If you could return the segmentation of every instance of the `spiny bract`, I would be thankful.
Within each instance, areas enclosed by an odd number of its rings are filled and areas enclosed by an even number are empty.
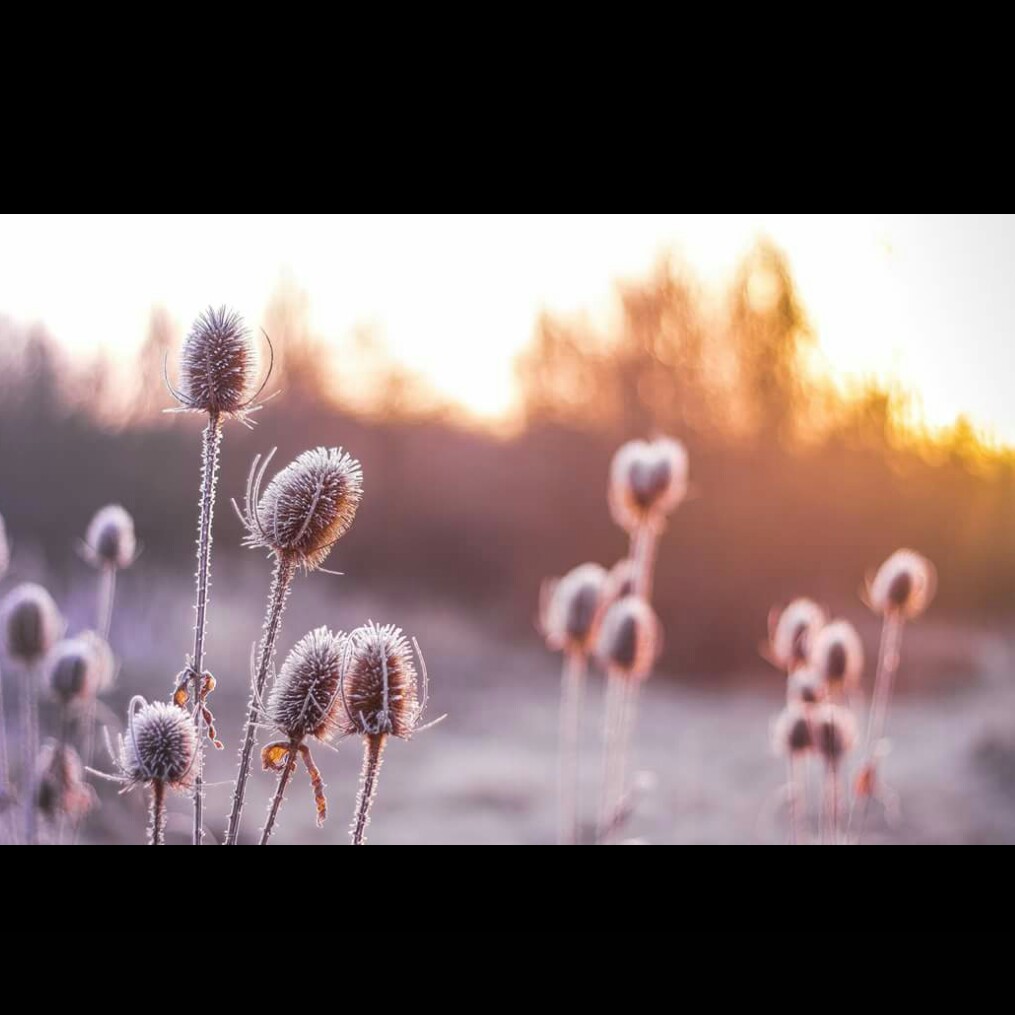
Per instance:
[[[562,578],[549,586],[542,621],[544,633],[550,648],[585,654],[591,650],[602,605],[608,576],[604,568],[594,562],[576,566]]]
[[[214,414],[226,415],[241,414],[248,409],[254,390],[257,368],[257,358],[254,345],[240,315],[221,305],[218,309],[210,307],[199,316],[185,340],[181,354],[178,396],[184,408]]]
[[[649,674],[659,653],[661,636],[660,624],[653,609],[641,597],[630,595],[617,600],[607,608],[599,633],[598,654],[603,663],[612,671],[636,680],[645,679]]]
[[[7,595],[0,610],[8,657],[27,664],[35,664],[47,654],[62,633],[63,622],[58,609],[50,594],[42,586],[32,583],[26,583],[16,587]]]
[[[89,562],[98,567],[107,566],[121,569],[129,567],[134,561],[136,553],[136,539],[133,518],[122,506],[113,504],[101,508],[93,518],[88,526],[85,543],[85,549]]]
[[[341,701],[338,693],[343,661],[347,655],[348,636],[341,632],[334,634],[326,627],[320,627],[304,636],[288,655],[274,683],[266,707],[270,722],[294,741],[302,741],[307,735],[326,741],[339,729]]]
[[[131,784],[147,783],[157,779],[177,789],[188,788],[194,780],[193,764],[196,748],[196,736],[193,718],[183,709],[175,705],[157,701],[148,704],[141,698],[134,698],[129,709],[127,731],[121,738],[120,751],[120,767],[123,777]],[[134,703],[139,703],[140,707],[135,710]]]
[[[421,711],[417,675],[412,646],[399,627],[389,624],[382,627],[370,622],[352,633],[349,658],[340,693],[343,706],[339,719],[342,733],[368,735],[389,734],[406,739],[410,738],[418,723]]]

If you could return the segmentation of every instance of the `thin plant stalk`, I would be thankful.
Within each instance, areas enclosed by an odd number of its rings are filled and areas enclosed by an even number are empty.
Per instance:
[[[803,818],[806,807],[805,784],[802,779],[801,765],[790,752],[787,760],[789,825],[790,829],[790,845],[801,845],[804,839],[803,828]]]
[[[21,667],[22,683],[23,769],[22,775],[23,813],[25,840],[26,844],[33,845],[37,842],[36,783],[35,767],[38,750],[38,720],[35,666],[25,665]]]
[[[286,764],[279,775],[276,790],[271,804],[266,822],[262,830],[259,845],[266,845],[271,835],[289,782],[295,769],[298,752],[297,744],[290,742],[288,755]]]
[[[369,734],[364,739],[364,758],[352,832],[352,845],[365,845],[365,831],[370,819],[370,811],[377,793],[377,782],[382,762],[383,751],[386,739],[386,734]]]
[[[623,823],[623,811],[625,800],[626,766],[637,710],[639,691],[639,684],[637,680],[622,679],[620,683],[620,699],[618,715],[618,730],[616,738],[616,756],[614,765],[606,828],[606,838],[610,839]]]
[[[612,790],[615,780],[614,774],[617,762],[618,748],[624,701],[624,680],[615,672],[607,672],[604,707],[603,742],[603,766],[601,784],[598,829],[597,838],[601,841],[609,828],[612,817]]]
[[[655,561],[658,547],[659,525],[655,520],[651,519],[641,524],[632,536],[630,553],[636,565],[636,573],[637,593],[648,602],[651,602],[653,588]]]
[[[2,688],[2,673],[0,673],[0,795],[3,799],[8,809],[12,801],[12,797],[6,729],[6,720],[4,708]],[[12,818],[9,822],[9,828],[13,841],[17,842],[17,820]],[[3,823],[8,825],[8,820],[4,817]]]
[[[270,668],[275,654],[280,625],[297,567],[296,561],[286,555],[276,555],[275,564],[260,647],[258,664],[252,685],[246,726],[240,753],[240,761],[224,845],[235,845],[237,841],[255,738],[260,714],[259,705]]]
[[[826,764],[824,791],[822,798],[822,840],[825,845],[837,845],[839,841],[839,778],[838,765],[834,764]]]
[[[202,435],[202,463],[199,516],[198,561],[195,613],[196,612],[194,643],[191,665],[191,697],[197,736],[195,764],[193,845],[201,845],[203,838],[203,801],[204,723],[201,699],[208,603],[210,594],[211,572],[212,530],[223,428],[219,413],[212,412]]]
[[[97,611],[97,630],[108,643],[109,639],[116,591],[117,569],[114,565],[106,563],[99,569]]]
[[[569,651],[564,656],[561,691],[558,790],[558,845],[576,845],[579,841],[578,803],[579,799],[579,742],[581,707],[587,664],[586,658],[581,652]]]
[[[150,809],[150,817],[149,844],[156,846],[164,845],[164,838],[166,818],[165,807],[165,784],[160,780],[153,780],[152,785],[152,797]]]

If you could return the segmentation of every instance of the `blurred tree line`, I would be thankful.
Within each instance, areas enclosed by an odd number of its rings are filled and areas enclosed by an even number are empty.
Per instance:
[[[985,619],[1009,611],[1015,592],[1012,456],[986,446],[966,421],[931,437],[908,426],[906,393],[872,385],[843,394],[814,369],[815,339],[784,256],[770,244],[758,243],[721,299],[704,291],[684,265],[664,259],[647,279],[620,285],[617,320],[603,332],[583,320],[543,315],[518,363],[521,415],[510,437],[474,428],[389,357],[369,331],[356,334],[339,349],[311,330],[306,297],[287,283],[267,307],[263,327],[274,339],[279,397],[267,405],[254,432],[232,425],[226,437],[221,490],[239,496],[252,455],[277,444],[281,463],[313,443],[344,445],[365,464],[366,493],[362,509],[333,566],[391,598],[427,596],[460,610],[475,610],[516,638],[533,639],[538,587],[542,578],[590,558],[609,565],[624,552],[624,540],[609,520],[604,491],[610,457],[621,440],[660,431],[678,436],[690,447],[694,495],[676,514],[662,544],[656,596],[667,631],[667,664],[679,671],[709,672],[753,665],[769,606],[804,592],[857,617],[863,574],[901,544],[918,549],[936,561],[941,577],[939,611]],[[14,537],[39,544],[53,567],[65,566],[68,546],[99,504],[119,500],[134,512],[149,555],[179,569],[188,567],[193,538],[198,420],[163,415],[162,361],[176,349],[183,329],[158,309],[135,362],[100,361],[72,370],[44,331],[0,319],[0,508]],[[239,525],[220,504],[216,553],[239,545]]]

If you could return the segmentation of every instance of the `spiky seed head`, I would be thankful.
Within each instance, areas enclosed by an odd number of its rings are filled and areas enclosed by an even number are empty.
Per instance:
[[[607,571],[597,563],[588,563],[575,567],[562,578],[550,585],[542,619],[543,631],[550,649],[587,654],[593,647],[597,624],[600,616],[607,579]]]
[[[381,627],[370,621],[350,634],[349,654],[340,696],[343,706],[339,714],[340,727],[343,733],[367,735],[389,734],[409,740],[419,721],[421,709],[419,699],[418,678],[411,644],[400,628],[390,624]]]
[[[855,627],[846,620],[835,620],[820,629],[815,637],[811,651],[811,662],[831,688],[853,690],[859,686],[864,664],[863,646]]]
[[[14,588],[5,598],[0,608],[7,653],[10,658],[24,664],[33,665],[42,659],[51,649],[62,633],[63,622],[58,609],[50,594],[42,586],[32,583],[24,583]]]
[[[289,653],[274,683],[267,704],[268,718],[278,729],[293,740],[301,741],[308,736],[327,741],[339,728],[341,717],[341,701],[338,691],[348,638],[344,633],[333,634],[327,627],[321,627],[305,635]]]
[[[227,415],[241,414],[248,407],[255,388],[257,369],[257,356],[255,347],[240,315],[223,306],[208,308],[198,317],[186,338],[181,353],[179,375],[179,394],[184,407],[197,411]]]
[[[814,638],[827,619],[824,610],[810,599],[800,598],[790,603],[782,612],[770,630],[770,651],[773,661],[783,669],[790,671],[808,661]]]
[[[655,613],[649,605],[640,596],[628,595],[611,604],[605,612],[599,633],[598,656],[609,670],[632,680],[643,680],[648,677],[658,655],[661,645],[661,628]]]
[[[136,539],[133,518],[122,506],[113,504],[101,508],[95,515],[88,526],[85,543],[88,561],[97,567],[110,567],[121,569],[128,567],[133,563],[136,555]]]
[[[798,756],[813,749],[812,729],[806,710],[796,704],[788,704],[777,716],[772,726],[772,745],[776,754],[788,756]]]
[[[5,576],[10,564],[10,549],[7,537],[5,523],[2,515],[0,515],[0,581]]]
[[[125,779],[132,784],[140,784],[158,780],[176,789],[184,789],[192,785],[195,776],[194,761],[196,750],[196,736],[193,718],[183,709],[175,705],[157,701],[148,704],[143,698],[135,698],[129,710],[126,733],[121,737],[120,752],[120,768]],[[139,702],[140,707],[134,709],[134,704]]]
[[[59,746],[50,740],[41,748],[37,763],[37,805],[42,814],[50,820],[65,817],[79,821],[91,810],[97,800],[94,791],[85,780],[84,766],[76,750],[71,745]]]
[[[892,554],[880,567],[868,589],[869,602],[874,611],[885,616],[892,614],[912,620],[922,613],[933,598],[936,588],[936,570],[928,559],[911,550],[901,549]]]
[[[688,456],[683,444],[673,438],[661,437],[651,441],[633,440],[623,445],[616,453],[611,463],[608,499],[612,515],[616,523],[629,532],[649,521],[659,522],[674,510],[686,496],[688,475]]]
[[[269,548],[277,554],[293,559],[307,571],[313,571],[323,563],[334,543],[343,536],[353,521],[362,496],[363,478],[360,463],[340,448],[317,448],[305,452],[273,478],[256,504],[248,507],[246,546]]]
[[[841,705],[826,704],[819,707],[813,714],[811,727],[815,748],[829,766],[837,766],[855,744],[857,732],[855,719],[850,711]]]
[[[59,641],[47,658],[47,683],[54,698],[65,705],[88,701],[111,687],[115,663],[109,645],[96,632],[88,631],[76,636]]]
[[[787,681],[787,701],[791,704],[799,704],[805,708],[822,702],[827,698],[828,689],[822,672],[814,666],[802,666],[790,672]]]

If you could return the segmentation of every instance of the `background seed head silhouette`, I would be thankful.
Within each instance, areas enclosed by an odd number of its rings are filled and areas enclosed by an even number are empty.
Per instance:
[[[820,629],[814,639],[810,655],[812,664],[832,689],[844,688],[852,691],[859,686],[864,664],[864,655],[862,643],[853,625],[846,620],[836,620]]]
[[[787,680],[787,704],[800,704],[805,707],[817,704],[826,700],[828,689],[822,672],[814,666],[806,665],[796,669],[789,674]]]
[[[339,730],[341,723],[341,697],[338,693],[343,661],[347,656],[348,636],[341,632],[334,634],[326,627],[320,627],[305,635],[289,653],[274,683],[267,704],[268,718],[275,726],[293,740],[300,741],[308,736],[327,741]]]
[[[592,650],[598,621],[601,613],[608,575],[604,568],[594,563],[586,563],[576,567],[550,586],[542,620],[544,633],[549,647],[555,650],[561,649],[586,654]]]
[[[661,629],[655,612],[641,597],[630,595],[618,600],[608,607],[603,618],[599,636],[597,653],[603,664],[613,671],[635,680],[643,680],[649,675],[661,648]]]
[[[897,614],[907,619],[913,619],[921,614],[932,600],[936,589],[936,571],[929,560],[912,550],[902,549],[892,554],[880,567],[869,587],[868,596],[872,610],[883,615]]]
[[[797,756],[809,752],[813,747],[811,726],[806,711],[797,704],[788,704],[778,715],[772,727],[772,748],[778,755]]]
[[[129,567],[134,561],[136,554],[136,539],[133,518],[122,506],[113,504],[101,508],[92,519],[87,530],[85,543],[88,560],[95,566],[108,566],[120,569]]]
[[[827,620],[825,611],[810,599],[798,598],[789,604],[781,613],[770,634],[770,651],[775,663],[788,671],[808,661],[815,636]]]
[[[843,758],[855,745],[857,733],[855,720],[851,712],[842,706],[826,704],[817,709],[812,719],[812,734],[816,750],[824,759],[827,764],[834,766],[839,764]]]
[[[687,495],[688,457],[683,444],[671,438],[661,437],[652,441],[634,440],[623,445],[615,454],[611,463],[608,500],[614,521],[627,531],[632,531],[650,519],[660,519],[671,513]]]
[[[46,659],[46,677],[51,694],[58,701],[66,705],[90,700],[112,687],[114,660],[108,644],[97,633],[89,631],[58,642]]]
[[[38,757],[36,798],[39,811],[50,820],[66,817],[72,820],[80,820],[90,811],[96,802],[94,790],[85,781],[83,764],[76,750],[70,745],[59,746],[50,740],[41,749]]]
[[[196,320],[184,342],[180,360],[178,395],[184,408],[211,414],[228,415],[241,414],[248,408],[255,389],[257,358],[255,347],[240,315],[222,306],[218,308],[209,307]]]
[[[42,586],[32,583],[25,583],[14,588],[4,600],[0,612],[7,654],[11,659],[33,666],[48,653],[62,633],[63,622],[58,609],[50,594]]]
[[[141,699],[141,707],[129,714],[127,732],[121,737],[120,766],[124,778],[131,784],[145,784],[157,779],[176,789],[185,789],[192,785],[195,775],[193,763],[196,749],[196,736],[193,718],[183,709],[175,705],[157,701],[148,703]]]

